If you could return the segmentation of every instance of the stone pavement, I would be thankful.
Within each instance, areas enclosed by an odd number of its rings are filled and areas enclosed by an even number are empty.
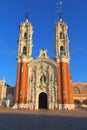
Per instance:
[[[61,111],[56,111],[42,110],[36,111],[20,110],[22,111],[18,110],[7,109],[5,110],[0,110],[0,130],[87,130],[87,111],[80,110],[68,111],[63,110]]]

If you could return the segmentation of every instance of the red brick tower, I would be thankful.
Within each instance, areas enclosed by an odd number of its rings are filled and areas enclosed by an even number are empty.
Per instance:
[[[67,24],[62,21],[61,14],[61,10],[59,10],[59,19],[55,26],[55,44],[56,58],[58,66],[58,99],[59,109],[70,109],[74,108],[72,97],[71,90],[70,74],[70,67],[69,63],[70,59],[69,50],[69,43],[68,34],[67,32],[68,28]],[[59,3],[60,5],[63,3]]]
[[[15,105],[14,108],[26,108],[27,102],[27,96],[28,80],[28,64],[32,59],[32,40],[33,28],[31,24],[28,20],[27,17],[25,21],[26,22],[21,23],[20,26],[20,33],[18,43],[18,54],[17,59],[18,63],[17,74],[16,89],[15,101]]]

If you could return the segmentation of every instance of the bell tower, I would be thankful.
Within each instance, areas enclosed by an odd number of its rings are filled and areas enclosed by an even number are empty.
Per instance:
[[[61,9],[62,1],[61,1],[57,4],[59,5],[58,16],[58,21],[55,26],[55,56],[58,66],[58,99],[59,109],[71,109],[75,106],[73,106],[73,101],[71,97],[71,92],[70,77],[70,66],[69,64],[70,60],[69,47],[69,41],[68,34],[67,30],[68,32],[68,27],[66,23],[64,22],[63,21],[61,15],[62,14]]]
[[[13,107],[18,108],[26,108],[27,100],[27,95],[28,79],[28,63],[33,59],[32,56],[32,46],[33,46],[32,42],[33,28],[31,24],[28,20],[28,18],[26,18],[25,22],[21,23],[19,27],[20,31],[18,42],[18,51],[17,60],[18,64],[17,71],[16,89],[15,102],[15,106]]]
[[[31,24],[31,22],[30,24],[27,18],[26,18],[25,22],[20,24],[20,32],[19,39],[18,44],[19,42],[18,47],[18,56],[22,56],[23,55],[31,57],[32,55],[32,40],[33,28]]]
[[[68,61],[70,59],[69,52],[69,44],[68,33],[67,32],[68,28],[67,24],[66,24],[61,20],[63,19],[58,19],[60,20],[56,23],[55,30],[55,47],[56,55],[56,59],[59,59],[59,57],[63,57],[63,56],[68,58]]]

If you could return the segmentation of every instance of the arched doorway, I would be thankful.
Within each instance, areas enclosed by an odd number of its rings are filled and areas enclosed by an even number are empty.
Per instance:
[[[41,94],[40,92],[39,99],[39,108],[42,109],[47,109],[47,94],[43,92]]]
[[[81,106],[81,102],[78,100],[74,100],[75,108],[80,108]]]

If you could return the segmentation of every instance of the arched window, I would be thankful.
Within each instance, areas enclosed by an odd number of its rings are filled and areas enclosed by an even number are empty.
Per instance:
[[[26,55],[27,53],[25,45],[23,48],[23,55]]]
[[[24,35],[24,39],[27,39],[28,37],[27,33],[25,31]]]
[[[60,51],[64,51],[64,47],[62,45],[60,48]]]
[[[63,39],[63,34],[64,33],[60,32],[60,39]]]
[[[81,102],[78,100],[74,100],[74,103],[76,108],[80,108],[81,106]]]
[[[83,103],[85,105],[87,105],[87,100],[84,100]]]
[[[87,94],[87,86],[83,86],[85,87],[82,87],[81,92],[83,94]]]
[[[78,100],[74,100],[74,104],[80,104],[82,103]]]
[[[73,94],[80,94],[80,89],[77,87],[73,87]]]
[[[64,53],[64,47],[62,45],[60,48],[60,55],[63,55]]]

